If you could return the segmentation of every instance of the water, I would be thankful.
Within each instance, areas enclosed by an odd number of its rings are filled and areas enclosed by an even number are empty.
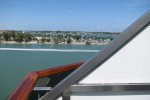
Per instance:
[[[103,47],[101,46],[96,46],[76,45],[59,45],[39,44],[0,44],[0,96],[0,100],[3,100],[7,98],[20,82],[25,76],[28,72],[41,69],[53,67],[61,65],[64,65],[80,61],[85,61],[87,60],[96,54],[96,52],[87,52],[83,50],[99,50]],[[44,51],[44,49],[51,49],[54,51]],[[63,50],[65,51],[60,52],[56,50]],[[69,50],[74,50],[73,52],[69,52]],[[32,52],[32,49],[37,49],[36,51],[34,50]],[[80,52],[76,52],[76,50],[82,51]],[[15,50],[15,47],[16,48],[20,50]],[[3,48],[5,48],[5,50],[1,50]],[[14,50],[10,50],[13,48]],[[31,49],[30,50],[26,50],[27,49]],[[66,51],[65,50],[68,50],[68,52]],[[26,49],[25,50],[21,50],[24,49]],[[38,50],[41,49],[43,50]],[[7,49],[8,47],[8,51]]]

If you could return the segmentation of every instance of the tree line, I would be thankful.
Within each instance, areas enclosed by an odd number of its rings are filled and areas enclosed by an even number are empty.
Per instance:
[[[98,43],[102,43],[106,41],[104,40],[108,40],[112,41],[115,37],[119,35],[120,34],[112,33],[113,34],[109,33],[105,33],[107,35],[103,35],[105,34],[103,33],[100,34],[97,33],[93,34],[95,33],[88,34],[90,33],[86,34],[81,34],[71,33],[73,34],[66,33],[62,32],[64,33],[57,32],[57,34],[55,34],[56,32],[49,34],[51,33],[45,33],[37,31],[36,33],[33,33],[29,31],[30,32],[16,31],[4,31],[0,33],[0,42],[3,41],[15,41],[19,43],[25,42],[26,43],[32,41],[37,41],[37,43],[41,43],[50,42],[56,44],[62,43],[67,44],[71,44],[72,42],[76,42],[80,43],[81,42],[85,42],[86,45],[91,45],[91,44],[94,40],[96,44],[96,42]],[[98,34],[98,35],[96,35],[94,34]]]
[[[3,31],[1,35],[0,33],[0,41],[4,40],[5,41],[14,41],[20,43],[25,42],[26,43],[32,41],[37,41],[37,43],[39,43],[52,42],[53,40],[54,44],[58,44],[62,42],[66,43],[65,42],[68,44],[71,44],[72,41],[70,37],[66,39],[63,38],[66,38],[61,35],[52,36],[52,39],[46,37],[49,37],[44,35],[39,36],[42,37],[39,41],[36,37],[35,39],[36,36],[32,34],[28,33],[22,33],[22,31],[4,31],[4,33]]]
[[[17,31],[5,31],[4,33],[3,31],[1,35],[0,33],[0,40],[9,41],[15,41],[20,43],[23,42],[27,42],[32,41],[33,37],[31,34],[22,34],[21,32]]]

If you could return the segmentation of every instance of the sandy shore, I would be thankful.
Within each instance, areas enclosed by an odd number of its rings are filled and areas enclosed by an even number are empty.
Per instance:
[[[55,44],[53,42],[49,42],[41,43],[37,43],[37,41],[24,42],[20,43],[13,41],[1,41],[0,44]],[[70,44],[75,45],[86,45],[85,42],[73,42]],[[109,43],[91,43],[91,45],[107,45]],[[67,43],[58,43],[61,44],[66,44],[67,46]]]

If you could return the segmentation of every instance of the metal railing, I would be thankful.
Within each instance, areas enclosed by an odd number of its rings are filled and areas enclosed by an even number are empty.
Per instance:
[[[118,95],[116,96],[121,95],[142,95],[142,94],[146,95],[150,95],[150,83],[107,83],[103,84],[81,84],[71,85],[69,88],[64,91],[62,96],[63,100],[70,100],[70,96],[74,95],[77,96],[101,96],[108,95],[106,96]]]
[[[83,64],[83,62],[78,62],[76,63],[70,64],[62,66],[54,67],[55,68],[50,68],[42,70],[30,72],[17,87],[8,98],[8,100],[30,100],[30,98],[29,97],[34,89],[36,90],[41,89],[42,91],[44,91],[42,90],[46,88],[34,88],[35,87],[37,82],[38,82],[38,79],[52,75],[57,74],[64,72],[67,72],[68,71],[77,69],[79,66]]]
[[[62,99],[65,100],[71,100],[71,96],[109,96],[116,95],[114,96],[125,95],[150,95],[150,83],[102,83],[100,84],[78,84],[72,85],[68,88],[62,93]],[[51,91],[52,88],[50,87],[36,87],[35,86],[34,91]],[[39,97],[39,100],[43,100],[41,99],[44,98],[44,95],[43,97]]]
[[[126,29],[122,32],[122,35],[121,35],[117,38],[111,42],[105,47],[96,55],[91,59],[86,62],[82,65],[81,64],[80,68],[79,68],[69,75],[63,80],[59,83],[47,94],[46,94],[42,100],[54,100],[58,98],[66,89],[67,88],[71,86],[72,84],[76,84],[88,75],[93,72],[96,68],[101,67],[101,65],[105,62],[116,53],[124,46],[128,43],[134,38],[142,31],[147,27],[150,25],[150,10],[142,16]]]

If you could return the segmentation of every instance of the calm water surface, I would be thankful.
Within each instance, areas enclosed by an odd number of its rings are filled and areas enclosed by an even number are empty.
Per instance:
[[[87,60],[96,54],[96,52],[91,53],[87,52],[60,52],[42,51],[18,51],[0,50],[0,100],[3,100],[7,98],[10,94],[16,87],[19,83],[25,76],[28,72],[36,70],[38,70],[46,68],[54,67],[56,66],[68,64],[80,61],[85,61]],[[65,49],[70,50],[74,49],[89,50],[99,50],[103,47],[101,46],[95,46],[77,45],[58,45],[40,44],[0,44],[0,48],[16,48],[35,49]]]

